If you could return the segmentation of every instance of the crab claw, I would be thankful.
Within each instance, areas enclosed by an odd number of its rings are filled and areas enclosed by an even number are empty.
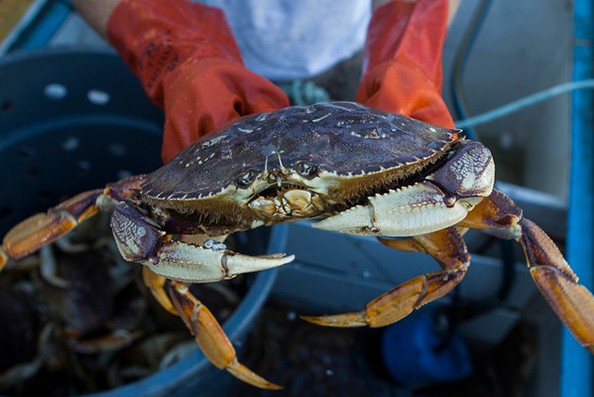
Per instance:
[[[240,274],[265,270],[283,265],[290,262],[294,259],[294,255],[279,254],[260,256],[250,256],[237,253],[225,248],[224,244],[219,243],[212,246],[208,244],[200,246],[180,241],[168,241],[161,245],[154,257],[139,262],[147,266],[155,273],[170,279],[189,282],[212,282],[232,278]]]
[[[472,207],[478,202],[477,198],[466,198],[447,203],[447,195],[439,188],[431,182],[422,182],[383,194],[378,194],[369,198],[369,204],[357,206],[313,224],[317,228],[351,234],[362,235],[401,237],[423,234],[446,228],[464,219]]]
[[[356,206],[314,224],[317,228],[351,234],[377,236],[402,237],[415,236],[435,232],[454,225],[464,219],[471,210],[486,197],[490,195],[493,188],[494,178],[494,166],[491,154],[482,144],[470,141],[461,141],[451,155],[437,170],[425,176],[423,181],[369,197],[367,204]]]
[[[212,282],[232,278],[239,274],[264,270],[280,266],[292,261],[295,257],[282,254],[259,256],[254,257],[236,253],[226,248],[225,244],[208,239],[203,245],[198,245],[173,239],[137,209],[126,203],[119,203],[114,209],[111,220],[111,225],[116,243],[121,254],[127,261],[140,263],[150,268],[154,273],[169,279],[188,282]]]
[[[224,266],[227,270],[227,275],[233,277],[236,275],[251,272],[265,270],[280,266],[291,262],[295,259],[295,255],[288,255],[281,253],[257,256],[252,256],[232,252],[223,257]]]

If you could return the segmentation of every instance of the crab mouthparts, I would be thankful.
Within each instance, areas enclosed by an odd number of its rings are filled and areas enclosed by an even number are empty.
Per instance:
[[[264,186],[255,193],[253,197],[265,197],[270,198],[274,197],[281,196],[287,191],[292,190],[309,190],[305,186],[295,183],[283,181],[279,178],[273,183],[269,183],[268,185]]]
[[[250,201],[248,205],[252,210],[256,212],[259,218],[272,221],[286,220],[288,218],[306,218],[318,216],[322,213],[323,206],[319,195],[310,191],[304,186],[293,183],[282,182],[278,182],[261,190],[256,194],[254,199]]]

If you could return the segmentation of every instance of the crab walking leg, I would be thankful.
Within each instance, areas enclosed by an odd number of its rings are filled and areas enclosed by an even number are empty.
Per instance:
[[[525,218],[518,218],[522,215],[513,202],[500,192],[494,191],[491,196],[484,200],[461,224],[472,228],[483,229],[487,233],[506,239],[514,239],[522,245],[531,275],[540,292],[554,311],[566,326],[578,342],[594,353],[594,297],[590,291],[578,282],[578,278],[570,267],[557,247],[541,228],[531,221]]]
[[[146,266],[154,273],[168,279],[189,282],[212,282],[232,278],[239,274],[264,270],[283,265],[292,261],[294,256],[287,256],[280,254],[257,256],[244,255],[228,250],[224,244],[213,240],[207,240],[202,246],[178,240],[174,240],[149,218],[139,210],[124,202],[120,202],[114,209],[111,220],[111,225],[118,248],[122,256],[128,261],[140,263]],[[149,280],[149,286],[152,290],[151,283],[156,282],[157,289],[159,281]]]
[[[28,218],[18,224],[9,231],[4,238],[0,250],[0,270],[3,268],[8,258],[19,259],[36,251],[40,248],[57,240],[75,228],[81,223],[103,209],[110,209],[115,202],[131,194],[131,192],[138,188],[144,176],[138,175],[108,185],[103,189],[97,189],[81,193],[51,208],[45,213],[39,213]]]
[[[0,250],[0,270],[8,258],[19,259],[36,251],[43,246],[55,241],[75,228],[82,222],[97,213],[99,209],[96,204],[97,199],[103,192],[102,188],[82,193],[50,209],[45,213],[39,213],[28,218],[18,224],[9,231],[4,238]]]
[[[456,227],[451,227],[439,231],[414,237],[405,241],[408,246],[404,246],[397,240],[383,240],[386,245],[391,246],[391,241],[397,242],[393,248],[400,249],[421,251],[432,255],[442,267],[441,271],[421,275],[403,283],[375,299],[366,305],[365,309],[359,312],[325,316],[305,316],[301,318],[313,323],[326,326],[343,327],[369,326],[374,327],[381,327],[396,322],[409,314],[414,310],[445,295],[458,285],[465,275],[469,264],[470,256],[460,233]]]
[[[177,311],[174,307],[172,303],[164,289],[165,284],[167,280],[165,277],[157,275],[153,272],[147,267],[143,267],[143,281],[146,287],[148,287],[156,301],[165,309],[170,313],[174,315],[178,315]]]
[[[556,246],[546,234],[535,224],[524,218],[520,221],[521,237],[520,242],[524,249],[531,275],[541,293],[549,304],[579,343],[586,347],[594,354],[594,297],[590,291],[578,282],[578,278],[571,269]]]
[[[188,284],[171,280],[169,293],[174,306],[205,355],[217,368],[226,370],[238,379],[260,388],[267,389],[281,389],[282,387],[270,382],[253,372],[238,361],[235,350],[222,328],[209,309],[200,302],[188,289]]]

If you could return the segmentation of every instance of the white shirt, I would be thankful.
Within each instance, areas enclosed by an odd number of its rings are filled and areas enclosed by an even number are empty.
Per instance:
[[[371,14],[371,2],[367,0],[198,0],[198,2],[223,9],[242,54],[246,66],[251,70],[272,80],[283,81],[312,77],[323,72],[339,62],[350,57],[362,48]]]

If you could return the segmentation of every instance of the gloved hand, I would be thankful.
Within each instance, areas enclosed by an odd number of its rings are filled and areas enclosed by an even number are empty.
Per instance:
[[[247,70],[243,64],[240,53],[222,11],[214,8],[181,0],[122,0],[112,13],[107,25],[107,36],[127,64],[140,79],[146,92],[153,102],[165,110],[166,121],[162,149],[162,158],[166,163],[182,149],[219,126],[238,117],[254,113],[269,111],[288,106],[289,102],[285,94],[268,80]]]
[[[374,12],[369,27],[365,46],[363,75],[357,95],[357,102],[388,111],[400,113],[446,128],[454,128],[454,123],[441,96],[442,76],[442,48],[447,30],[448,0],[431,0],[405,1],[396,0],[383,5]]]

